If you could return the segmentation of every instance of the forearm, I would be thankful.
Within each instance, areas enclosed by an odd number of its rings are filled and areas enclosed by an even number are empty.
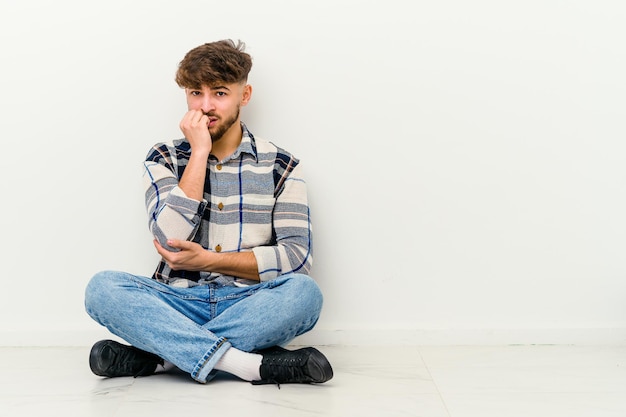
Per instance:
[[[167,241],[168,249],[164,248],[157,240],[154,240],[154,244],[157,251],[173,270],[199,271],[219,273],[232,276],[251,280],[260,281],[257,261],[253,252],[234,252],[220,253],[207,250],[197,243],[181,240],[171,239]]]
[[[198,201],[202,201],[204,196],[204,191],[206,172],[209,153],[208,151],[199,151],[193,150],[187,165],[179,183],[179,188],[190,198]]]
[[[181,121],[179,126],[190,146],[191,153],[183,174],[180,179],[179,186],[188,197],[199,201],[203,200],[206,171],[208,160],[212,147],[211,137],[208,129],[209,121],[208,117],[204,112],[197,109],[190,109],[185,115]]]
[[[185,171],[180,179],[177,177],[178,167],[170,156],[176,154],[175,145],[160,144],[154,147],[149,153],[144,164],[144,171],[143,180],[145,191],[145,201],[149,219],[149,227],[153,235],[165,246],[167,239],[182,239],[187,240],[192,238],[201,220],[202,213],[206,204],[203,198],[208,152],[202,150],[192,153],[193,157],[188,160]]]
[[[221,273],[227,275],[238,277],[251,280],[260,281],[257,262],[254,253],[250,252],[237,252],[233,253],[210,253],[206,267],[206,271]]]

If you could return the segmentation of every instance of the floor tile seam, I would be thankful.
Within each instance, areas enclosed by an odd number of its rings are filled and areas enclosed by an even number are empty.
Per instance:
[[[479,365],[467,366],[435,365],[433,366],[428,366],[429,369],[436,370],[458,369],[465,370],[489,369],[494,370],[519,370],[523,369],[532,370],[542,370],[546,369],[557,370],[576,370],[587,371],[591,370],[608,371],[614,371],[618,370],[626,372],[626,366],[579,366],[557,365],[547,365],[543,366],[539,365],[528,366],[514,365],[515,366],[505,365],[498,366],[494,365],[486,366],[477,366]]]
[[[591,396],[598,395],[617,395],[622,396],[626,394],[626,391],[588,391],[584,390],[580,391],[540,391],[532,390],[528,391],[522,390],[513,390],[511,391],[479,391],[481,392],[473,391],[449,391],[444,394],[450,398],[457,396],[470,396],[474,397],[479,396],[494,396],[511,395],[515,396],[522,395],[564,396],[581,395],[587,395]]]
[[[443,394],[440,389],[436,381],[429,368],[428,364],[424,358],[421,351],[421,347],[418,347],[417,350],[424,367],[426,371],[428,376],[432,382],[433,386],[435,387],[436,393],[441,402],[447,416],[452,417],[452,415],[449,409]]]
[[[120,390],[123,393],[116,400],[115,408],[114,408],[113,412],[109,417],[124,417],[124,414],[119,414],[120,410],[124,404],[132,402],[131,391],[135,386],[137,379],[132,377],[131,383],[123,386],[124,388]],[[92,389],[89,395],[94,395],[94,391]],[[101,379],[107,379],[106,377]]]

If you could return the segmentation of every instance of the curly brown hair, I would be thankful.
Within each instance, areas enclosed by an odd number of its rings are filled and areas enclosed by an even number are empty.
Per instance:
[[[231,38],[201,45],[189,51],[180,63],[175,78],[178,85],[182,88],[198,89],[204,86],[211,86],[223,83],[227,84],[245,82],[252,67],[252,57],[245,51],[245,43],[239,40],[236,44]]]

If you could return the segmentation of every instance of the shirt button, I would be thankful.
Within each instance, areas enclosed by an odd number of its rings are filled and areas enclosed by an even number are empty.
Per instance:
[[[221,171],[222,170],[222,166],[223,165],[219,164],[217,166],[216,164],[216,169]]]
[[[221,245],[218,244],[215,248],[215,251],[219,253],[219,251],[220,253],[222,249]]]
[[[218,207],[219,210],[221,210],[225,207],[224,206],[222,202],[220,202],[217,207]]]

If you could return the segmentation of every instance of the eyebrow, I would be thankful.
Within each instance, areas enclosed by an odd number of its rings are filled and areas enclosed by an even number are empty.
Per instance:
[[[219,90],[221,89],[230,91],[230,90],[227,86],[217,85],[215,86],[210,86],[208,87],[212,90]]]
[[[215,86],[209,86],[207,87],[211,90],[224,90],[231,91],[227,86],[217,85]],[[201,91],[202,89],[202,87],[197,87],[199,88],[188,88],[189,91]]]

